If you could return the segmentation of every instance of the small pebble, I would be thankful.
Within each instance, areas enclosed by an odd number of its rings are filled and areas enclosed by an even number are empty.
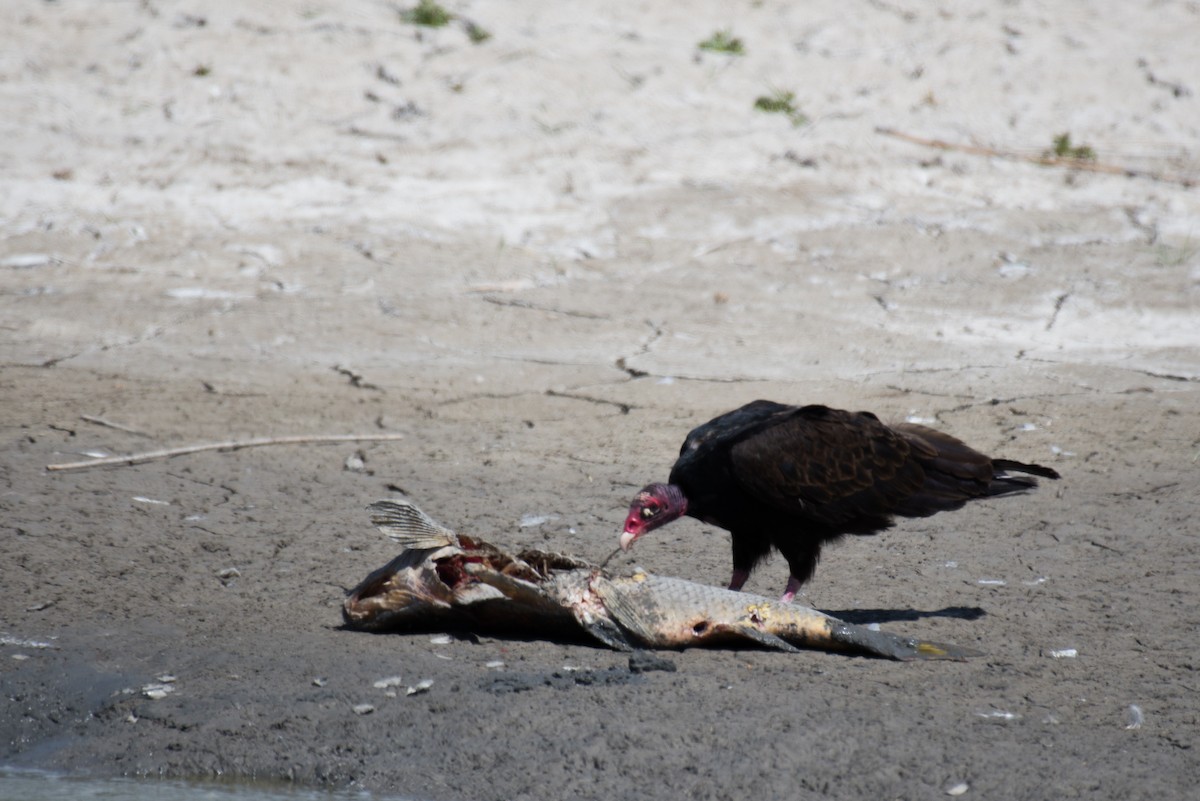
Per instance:
[[[1131,704],[1127,710],[1127,724],[1123,727],[1127,730],[1136,730],[1141,728],[1144,722],[1144,714],[1140,706],[1136,704]]]
[[[240,577],[241,575],[239,570],[235,567],[228,567],[220,570],[217,574],[218,578],[225,580]]]
[[[504,667],[505,663],[501,660],[493,660],[485,663],[485,667],[491,669],[500,669]]]
[[[317,687],[322,687],[326,686],[328,682],[327,678],[321,677],[316,677],[312,679],[312,684]]]
[[[407,688],[406,695],[410,696],[425,692],[434,684],[433,679],[424,679],[414,686],[410,686]]]
[[[452,636],[445,634],[432,636],[429,640],[431,644],[442,645],[450,644],[452,641]]]
[[[969,790],[969,785],[965,782],[957,782],[949,785],[945,791],[947,795],[954,796],[959,796],[964,794]]]

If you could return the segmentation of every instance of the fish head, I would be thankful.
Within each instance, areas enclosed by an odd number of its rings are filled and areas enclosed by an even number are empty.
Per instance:
[[[648,532],[660,527],[686,514],[688,505],[686,496],[678,486],[672,484],[652,483],[641,490],[632,501],[620,540],[620,545],[623,550],[629,550],[637,539]]]

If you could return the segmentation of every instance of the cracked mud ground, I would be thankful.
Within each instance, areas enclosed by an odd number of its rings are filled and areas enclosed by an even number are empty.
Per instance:
[[[848,19],[835,3],[754,5],[738,17],[744,57],[699,52],[695,44],[730,23],[721,5],[617,4],[611,15],[526,3],[454,7],[493,35],[476,46],[458,25],[416,32],[389,5],[208,4],[203,16],[178,3],[28,4],[2,10],[3,166],[0,203],[0,488],[5,557],[0,564],[0,763],[103,774],[277,778],[435,799],[933,797],[959,787],[991,799],[1185,797],[1200,772],[1196,478],[1200,447],[1200,209],[1195,188],[1200,121],[1191,39],[1200,17],[1185,3],[1046,13],[1020,4],[866,4]],[[757,397],[849,407],[940,426],[989,452],[1053,465],[1065,479],[1036,493],[900,526],[829,550],[805,600],[834,613],[984,650],[970,663],[901,665],[813,652],[693,651],[668,656],[677,668],[621,679],[628,657],[575,643],[366,635],[338,629],[342,592],[395,554],[367,520],[368,502],[403,491],[442,523],[516,548],[539,545],[598,559],[612,549],[631,493],[666,473],[689,427]],[[634,554],[644,568],[714,584],[727,579],[728,536],[689,520],[647,537]],[[400,442],[268,447],[53,474],[47,464],[253,436],[402,433]],[[877,126],[1036,157],[1065,129],[1134,178],[922,147],[877,133]],[[753,99],[773,87],[794,90],[807,125],[754,110]],[[747,588],[773,595],[786,577],[776,559]],[[399,675],[395,698],[373,682]]]

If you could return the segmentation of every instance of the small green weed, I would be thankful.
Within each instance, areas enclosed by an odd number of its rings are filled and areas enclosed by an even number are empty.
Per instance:
[[[480,44],[491,38],[492,34],[488,31],[477,24],[469,20],[464,22],[464,28],[467,35],[471,42],[475,44]]]
[[[1045,153],[1045,157],[1051,157],[1084,161],[1094,161],[1098,158],[1094,149],[1086,145],[1072,145],[1069,133],[1063,133],[1054,137],[1052,149]]]
[[[1181,267],[1191,262],[1200,251],[1200,247],[1189,236],[1182,245],[1176,246],[1160,242],[1155,245],[1154,250],[1157,265],[1165,267]]]
[[[428,27],[442,27],[448,24],[454,19],[454,15],[434,0],[419,0],[418,4],[413,8],[401,11],[401,19],[407,23]]]
[[[699,43],[699,49],[713,52],[717,52],[732,55],[743,55],[745,51],[742,40],[732,35],[730,30],[719,30],[707,39]]]
[[[794,93],[786,90],[775,90],[769,95],[759,96],[754,103],[754,108],[767,113],[776,113],[783,114],[789,118],[794,126],[799,126],[808,122],[807,116],[796,107]]]

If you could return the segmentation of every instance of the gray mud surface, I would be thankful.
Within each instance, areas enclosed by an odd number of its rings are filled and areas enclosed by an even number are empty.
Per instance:
[[[461,24],[418,31],[386,3],[217,2],[6,3],[0,13],[0,538],[0,763],[105,775],[278,779],[434,799],[935,798],[966,785],[968,798],[1185,798],[1200,775],[1200,501],[1200,202],[1193,187],[1200,136],[1195,3],[1085,3],[1061,9],[1021,2],[744,4],[452,4],[493,36],[474,45]],[[662,654],[675,669],[630,671],[629,657],[584,644],[530,639],[373,635],[340,629],[343,593],[396,552],[369,524],[368,502],[403,493],[444,524],[512,548],[540,546],[599,560],[613,548],[631,494],[665,475],[688,429],[753,398],[820,403],[930,422],[993,454],[1055,466],[1063,481],[830,548],[803,600],[838,615],[986,652],[968,663],[903,664],[829,654],[722,650]],[[728,580],[728,535],[689,519],[647,536],[632,554],[648,570],[714,584]],[[353,433],[403,435],[401,441],[262,447],[71,471],[47,471],[50,464],[231,439]],[[1036,158],[1064,131],[1133,177],[928,147],[880,133],[878,127]],[[756,96],[792,90],[805,124],[754,109]],[[743,57],[698,51],[697,43],[727,27],[746,42]],[[787,571],[778,559],[756,573],[747,589],[777,594]]]

